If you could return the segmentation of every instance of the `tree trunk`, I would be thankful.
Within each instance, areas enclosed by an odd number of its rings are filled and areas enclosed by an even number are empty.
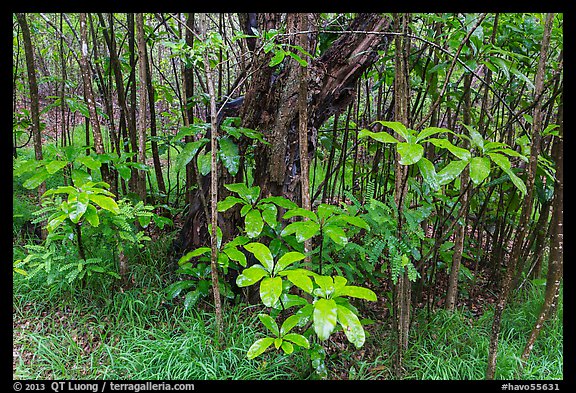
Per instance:
[[[30,101],[31,110],[30,112],[32,124],[32,137],[34,146],[35,158],[38,162],[43,159],[42,146],[42,137],[40,127],[39,102],[38,84],[37,84],[34,54],[29,27],[27,22],[25,13],[16,13],[17,19],[22,31],[22,37],[23,37],[28,79],[30,92]],[[46,183],[42,182],[38,188],[38,199],[41,200],[41,196],[46,192]],[[44,240],[47,234],[44,228],[41,232],[41,236]]]
[[[559,131],[559,135],[554,144],[552,154],[554,160],[556,165],[556,178],[553,203],[553,212],[551,225],[550,248],[550,253],[548,263],[548,269],[544,301],[538,318],[528,339],[521,358],[523,363],[527,361],[537,338],[546,320],[550,318],[557,306],[560,284],[562,279],[563,267],[563,141],[563,104],[560,104],[558,117]]]
[[[528,219],[531,215],[533,206],[533,200],[534,180],[536,173],[537,160],[540,150],[541,131],[540,127],[542,124],[542,98],[544,74],[548,49],[550,42],[550,35],[554,13],[547,14],[541,47],[539,64],[535,79],[535,96],[537,100],[534,110],[532,133],[532,142],[526,183],[527,193],[524,199],[520,219],[506,272],[501,287],[501,291],[495,307],[489,350],[487,371],[486,372],[486,379],[494,379],[496,368],[498,342],[502,315],[508,299],[519,258],[522,251],[522,246],[528,230]]]
[[[136,13],[135,18],[136,23],[138,56],[139,84],[139,107],[138,130],[138,161],[142,164],[146,164],[146,148],[147,110],[146,77],[146,68],[145,64],[146,58],[146,45],[143,24],[143,13]],[[142,201],[146,201],[146,171],[137,171],[137,192]]]

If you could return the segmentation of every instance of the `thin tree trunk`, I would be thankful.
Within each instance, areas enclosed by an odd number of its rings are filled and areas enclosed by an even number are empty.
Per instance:
[[[137,41],[138,55],[139,85],[139,107],[138,130],[138,161],[143,164],[146,164],[146,138],[147,120],[146,111],[147,107],[146,80],[146,68],[145,64],[146,58],[146,45],[143,24],[143,13],[136,13],[135,17]],[[146,182],[145,171],[138,171],[138,181],[137,190],[138,194],[143,201],[146,201]]]
[[[550,253],[548,263],[548,269],[544,301],[540,313],[528,339],[521,358],[524,365],[529,357],[536,340],[546,320],[550,319],[551,315],[556,308],[559,295],[559,289],[562,278],[563,266],[563,145],[562,141],[563,135],[563,105],[560,104],[558,117],[559,131],[559,135],[554,144],[552,153],[556,166],[556,178],[553,203],[553,212],[551,225],[550,248]]]
[[[506,272],[502,282],[501,291],[495,307],[489,350],[487,371],[486,372],[486,379],[494,379],[496,369],[498,342],[502,315],[508,299],[512,285],[523,243],[529,228],[527,220],[531,216],[533,205],[533,200],[534,180],[536,173],[537,160],[540,150],[540,130],[542,115],[542,98],[543,84],[547,54],[550,42],[550,36],[554,14],[548,12],[546,19],[543,35],[540,53],[540,58],[535,80],[535,97],[537,97],[537,102],[534,110],[532,134],[532,143],[526,183],[527,193],[524,199],[519,225],[518,226]]]
[[[217,231],[218,221],[218,212],[217,208],[218,196],[218,163],[217,156],[218,150],[217,143],[218,137],[217,114],[216,101],[213,77],[207,51],[204,52],[204,66],[206,74],[206,82],[210,99],[211,142],[211,171],[210,190],[211,198],[210,202],[211,210],[211,274],[214,300],[217,330],[217,341],[220,346],[223,338],[223,326],[221,301],[219,284],[218,263]],[[202,36],[206,38],[207,19],[202,22],[203,35]]]
[[[22,32],[27,69],[28,81],[29,82],[31,111],[30,112],[32,124],[32,137],[34,146],[35,158],[38,162],[43,159],[42,144],[42,137],[40,127],[39,102],[39,97],[34,54],[29,27],[27,22],[25,13],[17,13],[16,16]],[[42,195],[46,192],[46,183],[42,182],[38,187],[38,199],[40,200]],[[41,239],[45,239],[47,234],[45,229],[41,229]]]

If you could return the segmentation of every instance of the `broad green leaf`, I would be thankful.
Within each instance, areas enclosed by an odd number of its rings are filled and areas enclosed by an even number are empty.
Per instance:
[[[273,258],[270,249],[265,245],[261,243],[255,242],[244,245],[244,248],[253,254],[258,261],[260,261],[265,268],[269,273],[272,273],[274,265]]]
[[[438,183],[442,186],[447,184],[454,180],[465,168],[468,164],[468,161],[458,160],[449,162],[442,170],[440,170],[437,174]]]
[[[225,184],[224,187],[233,192],[237,194],[242,198],[246,200],[248,200],[247,196],[248,196],[249,192],[248,187],[243,183],[233,183],[231,184]]]
[[[172,299],[179,295],[181,292],[183,290],[196,286],[196,281],[194,280],[184,280],[182,281],[178,281],[172,284],[165,289],[165,291],[168,297]]]
[[[430,186],[432,190],[436,191],[441,187],[438,181],[438,177],[433,163],[424,157],[422,157],[417,164],[423,177],[426,182]]]
[[[243,270],[242,274],[239,275],[236,280],[236,284],[240,287],[244,287],[249,286],[254,284],[264,277],[269,275],[267,271],[263,267],[259,265],[255,265]]]
[[[115,166],[120,176],[125,180],[129,180],[131,177],[131,168],[128,166],[124,164],[118,164]]]
[[[253,359],[261,354],[273,343],[275,339],[270,337],[266,337],[258,340],[252,344],[247,353],[248,360],[249,359]]]
[[[291,201],[283,197],[279,196],[273,196],[265,198],[264,198],[259,202],[263,203],[262,202],[266,203],[271,202],[285,209],[293,209],[298,207],[298,205]]]
[[[219,212],[223,212],[228,210],[232,207],[238,203],[243,203],[245,202],[241,199],[233,196],[228,196],[223,200],[218,202],[217,204],[217,208]]]
[[[71,175],[73,183],[76,187],[80,187],[86,183],[91,181],[92,179],[91,175],[85,171],[80,169],[73,169]]]
[[[261,232],[263,228],[264,224],[260,211],[256,210],[257,209],[252,209],[246,214],[245,219],[245,229],[248,237],[253,238],[257,237]]]
[[[83,192],[77,194],[72,200],[68,200],[70,206],[74,206],[74,210],[69,213],[70,220],[74,223],[77,224],[86,211],[89,204],[89,199],[88,194]]]
[[[24,182],[23,183],[23,187],[27,189],[32,189],[36,188],[41,184],[48,178],[50,177],[50,173],[44,168],[40,168],[33,176],[29,178]]]
[[[88,168],[92,170],[96,170],[100,168],[102,164],[101,162],[96,160],[91,156],[82,156],[78,158],[77,157],[76,161],[84,165]]]
[[[283,339],[279,337],[277,337],[276,339],[275,337],[274,344],[275,348],[278,349],[280,348],[283,342]]]
[[[263,204],[259,203],[258,205],[261,210],[262,217],[263,219],[270,227],[275,228],[277,224],[277,215],[278,213],[276,205],[269,203],[271,204]]]
[[[366,129],[362,129],[359,133],[358,136],[359,138],[363,138],[367,136],[379,142],[384,143],[398,143],[400,142],[388,133],[386,132],[373,132]]]
[[[116,202],[111,198],[103,195],[91,194],[90,194],[88,198],[102,208],[107,210],[113,213],[118,214],[119,212],[119,208]]]
[[[347,279],[344,277],[340,276],[336,276],[333,278],[334,284],[334,290],[337,291],[345,287],[347,282]]]
[[[184,300],[184,307],[186,310],[195,305],[198,301],[202,295],[202,294],[199,290],[194,290],[187,293]]]
[[[293,217],[298,216],[306,217],[312,220],[317,221],[318,219],[315,213],[306,209],[297,207],[299,208],[292,209],[286,212],[283,217],[284,219],[288,219]]]
[[[332,299],[319,299],[314,303],[313,320],[314,329],[319,339],[323,341],[327,339],[333,331],[337,322],[337,303]]]
[[[194,157],[199,150],[210,141],[206,138],[202,138],[202,139],[195,141],[187,143],[177,156],[176,161],[176,169],[180,171],[184,171],[186,166]]]
[[[289,51],[287,54],[299,63],[302,67],[306,67],[308,66],[308,62],[300,57],[298,54]]]
[[[294,350],[294,347],[292,343],[283,340],[281,346],[282,350],[287,354],[291,354]]]
[[[492,151],[492,152],[499,153],[503,153],[509,156],[516,157],[520,158],[521,159],[526,162],[530,161],[529,160],[526,156],[516,151],[509,148],[497,148]]]
[[[297,242],[302,242],[318,234],[320,229],[320,227],[316,222],[312,221],[299,221],[288,224],[281,232],[281,236],[286,236],[295,233]]]
[[[49,221],[46,228],[48,232],[53,232],[67,217],[68,219],[68,214],[62,214],[57,216]]]
[[[49,174],[53,174],[57,172],[61,169],[66,166],[68,162],[66,161],[61,161],[55,160],[57,161],[52,161],[48,163],[45,167],[47,171]]]
[[[313,283],[309,276],[304,272],[300,271],[304,269],[297,269],[291,270],[282,271],[278,274],[282,275],[286,275],[288,280],[299,288],[310,294],[312,293],[313,289]]]
[[[240,265],[244,267],[247,265],[246,256],[240,251],[238,249],[234,247],[229,247],[227,244],[227,247],[223,249],[223,252],[232,260],[240,263]]]
[[[445,128],[435,127],[430,127],[423,129],[417,136],[415,142],[419,142],[433,135],[440,133],[452,133],[454,132],[450,130]]]
[[[280,336],[280,333],[279,328],[276,322],[270,315],[266,314],[259,314],[258,317],[265,326],[276,336]]]
[[[250,212],[253,208],[251,204],[247,202],[241,209],[240,213],[241,217],[245,217],[246,216],[248,212]]]
[[[488,153],[491,159],[508,175],[510,179],[516,187],[520,190],[523,195],[526,195],[527,191],[526,186],[522,180],[511,170],[511,165],[509,160],[507,157],[497,153]]]
[[[285,254],[281,257],[278,260],[275,267],[275,273],[277,273],[281,271],[286,269],[288,266],[297,261],[301,260],[305,258],[305,255],[299,252],[293,251],[292,251]]]
[[[363,299],[370,301],[377,301],[376,294],[371,290],[367,288],[356,286],[346,286],[339,289],[334,293],[334,296],[346,296]]]
[[[473,157],[470,161],[470,178],[476,186],[481,183],[490,175],[491,166],[489,157]]]
[[[191,258],[196,257],[202,255],[210,255],[211,251],[211,247],[200,247],[198,248],[193,250],[187,253],[179,259],[178,264],[180,266],[189,261]]]
[[[323,219],[325,219],[331,215],[332,215],[340,211],[340,209],[336,206],[328,204],[319,204],[317,210],[317,214],[318,218]]]
[[[403,137],[406,142],[411,142],[410,139],[411,139],[411,135],[409,131],[402,123],[395,121],[377,121],[375,122],[379,123],[384,126],[390,128]]]
[[[89,204],[86,211],[84,215],[86,220],[90,223],[90,225],[94,227],[98,227],[100,222],[97,210],[93,205]]]
[[[480,133],[472,126],[471,126],[464,124],[464,126],[468,131],[471,138],[472,144],[478,147],[479,151],[484,152],[484,140]]]
[[[308,339],[304,336],[299,334],[293,333],[289,333],[283,336],[285,341],[289,341],[301,347],[306,348],[310,348],[310,345]]]
[[[197,163],[200,173],[204,176],[208,175],[211,171],[211,155],[210,153],[206,154],[199,153],[197,157]]]
[[[282,277],[272,277],[274,278],[267,277],[262,280],[260,286],[260,296],[263,304],[268,307],[273,307],[278,300],[282,292]]]
[[[29,160],[23,160],[21,161],[19,160],[15,162],[15,166],[13,171],[13,175],[16,176],[20,176],[25,173],[35,171],[39,166],[43,165],[43,161],[40,161],[33,159]]]
[[[42,196],[42,198],[55,194],[61,194],[65,193],[71,195],[76,195],[78,191],[77,189],[71,186],[59,186],[58,188],[54,189],[47,190]]]
[[[275,51],[274,55],[268,65],[270,66],[268,67],[273,67],[281,63],[285,57],[286,53],[284,50],[280,49],[279,49]]]
[[[291,315],[284,321],[280,329],[279,335],[284,337],[287,334],[299,323],[301,319],[300,316],[295,315]]]
[[[346,214],[343,214],[338,216],[338,220],[341,220],[346,222],[357,227],[362,228],[368,231],[370,231],[370,227],[361,217],[355,216],[350,216]]]
[[[365,340],[365,332],[358,317],[351,310],[346,307],[342,305],[338,304],[337,307],[337,318],[338,322],[342,325],[344,333],[350,342],[356,346],[356,348],[360,348],[364,344]]]
[[[470,151],[466,149],[455,146],[449,141],[446,139],[431,138],[426,140],[426,141],[431,143],[438,147],[447,149],[454,155],[461,160],[468,161],[471,157]]]
[[[412,143],[397,143],[397,150],[401,158],[399,163],[403,165],[410,165],[418,162],[422,158],[424,151],[423,145]]]
[[[237,144],[233,142],[230,138],[224,137],[219,140],[219,150],[218,154],[223,164],[232,176],[236,175],[239,169],[240,160],[239,151]]]
[[[348,238],[347,238],[346,234],[342,228],[338,226],[329,224],[324,226],[323,231],[329,238],[337,244],[341,246],[345,246],[348,242]]]

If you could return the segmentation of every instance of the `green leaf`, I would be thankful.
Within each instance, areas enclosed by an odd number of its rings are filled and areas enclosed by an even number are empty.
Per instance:
[[[92,170],[96,170],[100,168],[102,164],[101,162],[96,160],[91,156],[82,156],[78,158],[77,157],[76,162],[77,162],[84,165],[88,168]]]
[[[211,171],[211,155],[210,153],[206,154],[199,153],[197,157],[197,163],[200,173],[204,176],[208,175]]]
[[[69,213],[70,220],[74,223],[77,224],[86,211],[89,204],[89,198],[87,193],[81,192],[83,193],[78,193],[74,199],[68,201],[70,206],[74,206],[76,208]]]
[[[325,219],[330,216],[340,211],[340,209],[336,206],[328,204],[319,204],[317,210],[317,214],[319,219]]]
[[[245,202],[241,199],[233,196],[228,196],[223,200],[218,202],[217,204],[217,208],[219,212],[223,212],[228,210],[232,207],[238,203],[243,203]]]
[[[197,290],[194,290],[187,293],[184,300],[184,307],[186,310],[195,305],[202,296],[201,292]]]
[[[348,242],[348,239],[343,229],[338,226],[329,224],[324,226],[323,231],[329,238],[337,244],[341,246],[345,246]]]
[[[285,275],[289,281],[295,285],[299,288],[312,295],[313,287],[313,283],[308,274],[302,271],[304,269],[297,269],[291,270],[282,271],[278,274]]]
[[[178,264],[180,266],[184,265],[183,264],[188,262],[191,258],[207,254],[208,256],[211,252],[211,248],[209,247],[200,247],[198,248],[193,250],[187,253],[179,259]]]
[[[285,268],[297,261],[301,260],[305,258],[305,255],[299,252],[293,251],[285,254],[281,257],[279,259],[276,264],[275,269],[275,274],[281,271],[287,269]]]
[[[371,290],[367,288],[356,286],[345,286],[342,288],[340,288],[335,291],[334,296],[346,296],[363,299],[370,301],[377,301],[376,294]]]
[[[452,133],[454,132],[450,130],[445,128],[433,127],[429,127],[424,129],[417,135],[415,142],[419,142],[433,135],[440,133]]]
[[[436,191],[441,187],[438,181],[438,177],[433,163],[424,157],[422,157],[417,164],[424,180],[430,186],[432,190]]]
[[[187,143],[184,147],[180,152],[176,158],[176,169],[180,171],[184,171],[186,166],[194,157],[199,150],[210,141],[206,138],[202,138],[202,139],[195,141]]]
[[[333,331],[337,322],[337,303],[332,299],[319,299],[314,303],[313,320],[314,329],[319,339],[323,341],[327,339]]]
[[[282,277],[274,277],[272,278],[268,277],[263,279],[260,285],[260,296],[262,301],[265,306],[269,307],[273,307],[276,303],[282,293]]]
[[[291,354],[294,350],[294,348],[293,344],[287,341],[282,341],[281,347],[283,351],[287,354]]]
[[[284,219],[288,219],[293,217],[298,216],[306,217],[314,221],[318,221],[318,219],[315,213],[306,209],[297,207],[299,208],[292,209],[286,212],[283,217]]]
[[[171,299],[172,299],[179,295],[182,290],[190,288],[195,286],[196,285],[196,281],[192,280],[185,280],[181,281],[178,281],[172,284],[165,289],[167,296]]]
[[[218,154],[223,164],[232,176],[236,175],[239,169],[240,160],[239,151],[237,144],[233,142],[230,138],[222,137],[219,141],[219,150]]]
[[[258,340],[252,344],[247,353],[248,360],[249,359],[253,359],[260,355],[261,354],[273,343],[275,339],[270,337],[266,337]]]
[[[269,63],[269,67],[273,67],[277,65],[282,62],[285,57],[286,53],[284,50],[280,49],[279,49],[275,51],[274,55]]]
[[[66,161],[61,161],[55,160],[57,161],[52,161],[48,163],[45,167],[46,169],[49,174],[53,174],[57,172],[68,164],[68,162]]]
[[[526,186],[521,179],[517,176],[515,174],[511,169],[511,165],[509,160],[506,156],[496,153],[488,153],[489,157],[508,175],[515,186],[520,190],[523,195],[525,195],[527,191]]]
[[[243,270],[242,274],[239,275],[236,280],[236,284],[240,287],[244,287],[249,286],[254,284],[264,277],[268,276],[269,274],[261,265],[255,265]]]
[[[50,177],[50,173],[45,169],[47,168],[40,168],[34,175],[22,183],[23,187],[27,189],[32,189],[36,188],[41,184],[48,178]]]
[[[263,228],[264,224],[261,214],[258,210],[252,209],[246,214],[245,219],[245,229],[248,237],[253,238],[257,237],[261,232]]]
[[[295,60],[303,67],[307,67],[308,65],[307,61],[303,59],[297,54],[293,52],[287,52],[287,54]]]
[[[470,177],[474,184],[477,185],[483,182],[490,174],[491,166],[489,157],[473,157],[470,161]]]
[[[247,264],[246,258],[244,254],[236,248],[234,247],[228,247],[227,245],[227,247],[223,249],[223,252],[232,260],[240,263],[241,266],[245,267]]]
[[[342,305],[338,304],[337,307],[337,320],[341,325],[346,336],[350,342],[356,346],[356,348],[360,348],[364,344],[365,340],[365,332],[358,317],[351,310],[346,307]]]
[[[119,208],[116,202],[111,198],[103,195],[91,194],[90,194],[88,198],[102,208],[107,210],[113,213],[118,214],[119,212]]]
[[[390,128],[403,137],[406,142],[410,142],[411,137],[410,133],[406,127],[401,123],[396,121],[377,121],[375,122],[379,123],[384,126]]]
[[[259,203],[258,205],[261,210],[262,217],[263,219],[270,227],[275,228],[277,224],[277,215],[278,213],[276,205],[272,204],[263,204]]]
[[[310,345],[308,339],[304,336],[299,334],[293,333],[289,333],[283,336],[284,340],[289,341],[301,347],[306,348],[310,348]]]
[[[131,169],[129,166],[122,164],[118,164],[115,166],[120,176],[125,180],[129,180],[131,177]]]
[[[457,161],[452,161],[447,164],[444,168],[437,173],[437,178],[440,185],[445,185],[449,183],[455,179],[465,168],[468,164],[468,161],[459,160],[455,160]]]
[[[372,132],[366,129],[362,129],[359,133],[357,137],[362,138],[367,136],[379,142],[384,143],[398,143],[400,142],[388,133],[386,132]]]
[[[90,224],[90,225],[94,227],[98,227],[100,222],[97,210],[93,205],[89,204],[86,211],[84,215],[86,219]]]
[[[244,248],[253,254],[258,261],[260,261],[265,268],[269,273],[272,273],[274,265],[273,258],[270,249],[265,245],[261,243],[255,242],[244,245]]]
[[[403,165],[410,165],[418,162],[422,158],[424,151],[423,145],[412,143],[397,143],[397,150],[400,155],[401,159],[400,159],[399,163]]]
[[[296,234],[296,239],[298,242],[302,242],[318,234],[320,229],[320,227],[316,222],[312,221],[299,221],[287,225],[281,232],[281,236],[287,236],[294,233]]]
[[[272,196],[271,197],[263,198],[260,202],[262,203],[266,203],[271,202],[282,208],[287,209],[293,209],[298,207],[298,205],[284,197],[278,196]]]
[[[283,337],[289,332],[299,323],[301,319],[300,316],[296,315],[291,315],[284,321],[280,329],[279,335]]]
[[[338,216],[338,220],[341,220],[346,222],[357,227],[362,228],[368,231],[370,230],[370,226],[360,217],[356,216],[351,216],[344,214]]]
[[[280,336],[280,332],[278,326],[276,322],[270,315],[266,314],[259,314],[258,317],[261,321],[276,337]]]
[[[92,180],[92,179],[91,175],[86,172],[86,171],[78,169],[73,169],[71,174],[72,180],[74,184],[76,187],[80,187],[86,183]]]
[[[431,138],[426,140],[426,141],[431,143],[438,147],[447,149],[454,155],[461,160],[468,161],[471,157],[470,151],[466,149],[455,146],[449,141],[446,139],[441,139]]]

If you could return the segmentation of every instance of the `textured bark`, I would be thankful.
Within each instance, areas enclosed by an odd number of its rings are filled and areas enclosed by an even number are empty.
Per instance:
[[[502,280],[501,291],[497,302],[495,308],[489,348],[488,363],[486,374],[486,379],[494,379],[496,369],[498,342],[502,315],[507,303],[509,295],[513,286],[513,280],[519,258],[522,252],[522,247],[529,228],[528,220],[532,212],[534,184],[537,164],[537,159],[540,152],[540,145],[541,137],[540,133],[542,124],[542,97],[546,57],[550,41],[550,35],[554,14],[547,14],[541,47],[539,64],[535,79],[535,96],[537,100],[534,110],[532,133],[532,142],[526,182],[527,193],[524,199],[522,210],[506,272]]]
[[[137,155],[139,163],[146,164],[146,144],[147,115],[146,107],[147,109],[146,87],[145,83],[146,79],[146,68],[145,64],[146,58],[146,45],[144,36],[143,21],[143,13],[136,13],[135,17],[136,22],[138,57],[139,85],[139,107],[138,130],[138,153]],[[146,177],[144,171],[138,171],[137,193],[144,202],[146,199]]]
[[[559,290],[563,273],[563,145],[562,141],[563,135],[563,107],[561,103],[559,110],[559,138],[555,141],[552,152],[553,158],[556,164],[556,180],[554,192],[552,223],[551,221],[550,253],[548,263],[548,269],[544,301],[540,313],[528,339],[521,358],[524,364],[527,361],[537,338],[546,320],[550,319],[556,308],[559,296]]]
[[[32,126],[32,136],[35,155],[35,159],[40,162],[43,158],[42,145],[42,137],[40,127],[39,102],[39,97],[34,54],[29,27],[24,13],[17,13],[16,16],[22,32],[26,62],[28,80],[30,92],[30,111]],[[40,200],[42,195],[46,192],[46,183],[42,182],[38,187],[38,199]],[[40,232],[42,240],[46,238],[47,233],[43,226]]]

